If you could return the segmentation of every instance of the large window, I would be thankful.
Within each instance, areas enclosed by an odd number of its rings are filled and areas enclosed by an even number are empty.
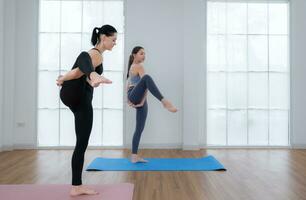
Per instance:
[[[242,1],[209,1],[207,7],[207,97],[207,139],[208,145],[251,146],[289,146],[289,68],[289,24],[288,2],[282,1]]]
[[[94,27],[100,27],[104,24],[111,24],[118,30],[118,37],[117,43],[112,52],[104,52],[104,72],[105,76],[113,81],[113,84],[100,87],[95,89],[93,101],[94,113],[94,119],[92,132],[89,145],[94,146],[123,146],[123,68],[124,30],[123,1],[73,0],[40,0],[39,23],[39,39],[38,94],[38,146],[71,146],[75,145],[74,119],[72,113],[66,106],[62,104],[59,98],[59,88],[56,86],[55,81],[59,74],[63,74],[70,70],[76,58],[81,51],[86,51],[92,48],[90,42],[92,31]]]

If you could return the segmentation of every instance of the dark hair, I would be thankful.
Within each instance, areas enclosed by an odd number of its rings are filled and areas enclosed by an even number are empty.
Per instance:
[[[129,58],[128,66],[127,77],[128,79],[129,75],[129,71],[132,64],[134,60],[134,58],[133,54],[137,54],[141,49],[145,49],[144,48],[140,46],[135,46],[137,47],[134,47]]]
[[[92,33],[91,42],[94,47],[96,44],[100,42],[99,40],[99,36],[102,34],[106,35],[107,37],[115,35],[113,34],[118,32],[117,31],[113,26],[109,25],[103,25],[103,26],[99,28],[97,27],[94,28]]]

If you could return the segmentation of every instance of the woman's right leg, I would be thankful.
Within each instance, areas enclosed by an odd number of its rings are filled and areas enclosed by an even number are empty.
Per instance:
[[[156,85],[152,78],[148,75],[147,74],[143,76],[139,82],[132,90],[129,94],[128,98],[132,103],[136,104],[140,103],[147,89],[151,92],[151,94],[161,101],[163,98],[163,97]]]
[[[78,109],[74,112],[75,120],[75,121],[76,143],[72,158],[71,167],[72,165],[72,185],[82,185],[82,181],[81,179],[84,160],[84,156],[88,143],[92,127],[93,117],[93,111],[91,105],[81,104]]]
[[[148,89],[151,93],[154,96],[160,101],[162,102],[163,106],[171,112],[176,112],[177,110],[172,104],[172,103],[163,97],[153,80],[148,74],[144,75],[136,86],[128,93],[128,97],[130,101],[134,104],[139,104],[143,98],[146,91]]]
[[[86,97],[83,99],[78,107],[71,109],[73,111],[75,119],[76,144],[72,157],[71,163],[72,171],[72,188],[70,193],[72,196],[76,196],[84,194],[97,194],[97,192],[91,189],[87,188],[82,185],[82,173],[84,161],[85,152],[87,147],[92,127],[93,119],[93,111],[90,97]]]

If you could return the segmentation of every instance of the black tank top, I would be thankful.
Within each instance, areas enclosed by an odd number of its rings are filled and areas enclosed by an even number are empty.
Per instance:
[[[103,72],[103,63],[102,63],[95,68],[95,72],[97,72],[100,76]],[[78,67],[78,63],[76,62],[75,62],[72,68],[73,69],[77,68]],[[100,51],[96,48],[91,48],[95,50],[97,50],[100,54]],[[87,53],[89,56],[89,53],[85,51],[80,54],[84,53]]]
[[[65,81],[62,86],[62,89],[69,88],[76,88],[82,90],[84,89],[88,91],[92,96],[93,92],[93,87],[87,82],[87,78],[85,74],[84,75],[77,79],[69,80],[70,81]],[[103,65],[102,63],[95,68],[95,72],[97,72],[100,76],[103,72]],[[77,59],[72,68],[73,69],[74,69],[78,67],[78,64]],[[89,53],[87,51],[82,51],[78,57],[80,57],[81,54],[85,54],[86,53],[89,57]]]
[[[95,70],[100,76],[103,72],[103,63],[102,63],[96,67]],[[96,48],[91,48],[95,50],[96,50],[101,54],[100,50]]]

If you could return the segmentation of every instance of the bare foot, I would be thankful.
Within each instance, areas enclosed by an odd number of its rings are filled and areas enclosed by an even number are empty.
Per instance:
[[[99,193],[92,189],[86,187],[82,185],[78,186],[72,186],[72,188],[70,192],[70,195],[73,196],[88,195],[95,195],[99,194]]]
[[[178,111],[178,109],[174,107],[170,101],[166,99],[162,99],[162,103],[165,108],[169,111],[174,113]]]
[[[132,154],[131,161],[133,163],[146,163],[149,161],[147,160],[146,160],[140,157],[136,154]]]

